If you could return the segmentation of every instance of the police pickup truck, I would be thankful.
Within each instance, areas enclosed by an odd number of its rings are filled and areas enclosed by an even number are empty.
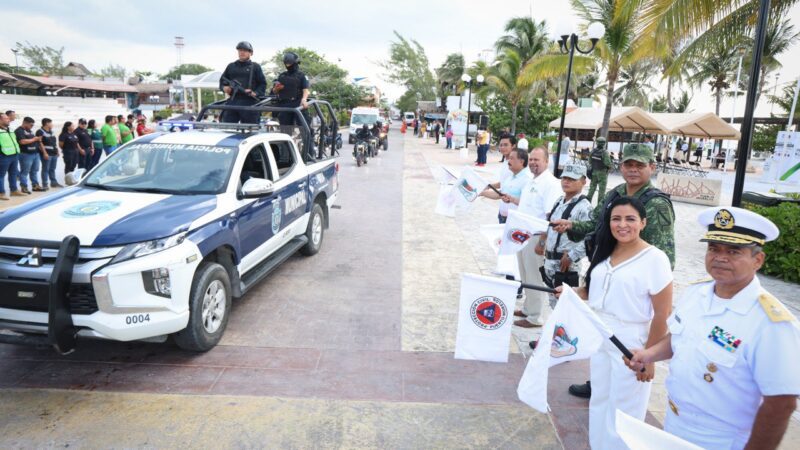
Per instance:
[[[302,144],[298,146],[291,130],[269,132],[259,125],[249,125],[199,122],[189,131],[146,135],[119,148],[72,187],[29,202],[0,214],[0,342],[53,344],[62,354],[74,349],[77,335],[124,341],[139,340],[163,341],[171,334],[179,347],[189,350],[206,352],[220,341],[230,316],[232,298],[241,297],[277,266],[298,251],[307,256],[319,252],[338,192],[338,165],[308,137],[314,135],[298,110],[256,105],[258,111],[297,111]],[[330,107],[326,102],[315,101],[311,108]],[[321,133],[337,129],[334,118],[331,126],[322,128]],[[218,109],[234,108],[215,104]]]

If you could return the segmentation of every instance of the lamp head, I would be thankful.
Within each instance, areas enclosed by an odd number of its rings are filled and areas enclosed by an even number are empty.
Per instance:
[[[462,73],[461,80],[467,83],[471,82],[471,77],[469,74],[465,73],[463,75]]]
[[[481,74],[480,74],[476,77],[478,83],[483,83],[485,79],[485,77]]]
[[[603,24],[599,22],[593,22],[588,26],[587,30],[587,34],[590,40],[595,43],[604,36],[605,32],[605,28]]]

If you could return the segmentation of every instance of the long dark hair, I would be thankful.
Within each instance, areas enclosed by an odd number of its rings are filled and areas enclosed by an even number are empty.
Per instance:
[[[589,288],[591,281],[591,274],[594,268],[605,260],[610,256],[618,242],[611,232],[610,223],[613,209],[618,206],[625,205],[630,205],[636,210],[641,219],[646,219],[646,211],[643,203],[637,198],[625,196],[621,196],[612,201],[606,210],[603,218],[603,222],[600,227],[596,236],[596,247],[594,253],[591,257],[591,262],[585,280],[586,288]]]
[[[69,127],[72,126],[73,123],[70,121],[66,121],[63,125],[62,129],[62,133],[68,133],[69,131]]]

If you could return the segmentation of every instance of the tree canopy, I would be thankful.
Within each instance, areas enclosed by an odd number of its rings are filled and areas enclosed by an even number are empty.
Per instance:
[[[416,101],[429,101],[434,100],[436,96],[434,76],[430,68],[429,62],[423,47],[415,40],[405,38],[394,30],[395,40],[390,43],[388,60],[380,61],[379,65],[386,71],[384,75],[387,81],[404,86],[406,90],[398,102],[398,106],[404,111],[414,111],[416,107]]]
[[[23,43],[17,42],[15,50],[18,50],[18,55],[29,69],[34,72],[51,75],[63,75],[66,67],[63,55],[64,51],[64,47],[57,49],[47,46],[38,46],[26,41]]]

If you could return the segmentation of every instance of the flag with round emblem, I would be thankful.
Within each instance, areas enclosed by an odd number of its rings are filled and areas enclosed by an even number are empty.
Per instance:
[[[512,316],[516,300],[516,294],[519,283],[499,278],[468,274],[462,274],[455,352],[455,359],[477,360],[495,362],[507,362],[511,338]]]
[[[510,210],[503,232],[502,240],[499,249],[499,254],[504,255],[517,253],[534,239],[538,239],[537,235],[546,232],[549,224],[547,221],[520,212],[516,210]]]

